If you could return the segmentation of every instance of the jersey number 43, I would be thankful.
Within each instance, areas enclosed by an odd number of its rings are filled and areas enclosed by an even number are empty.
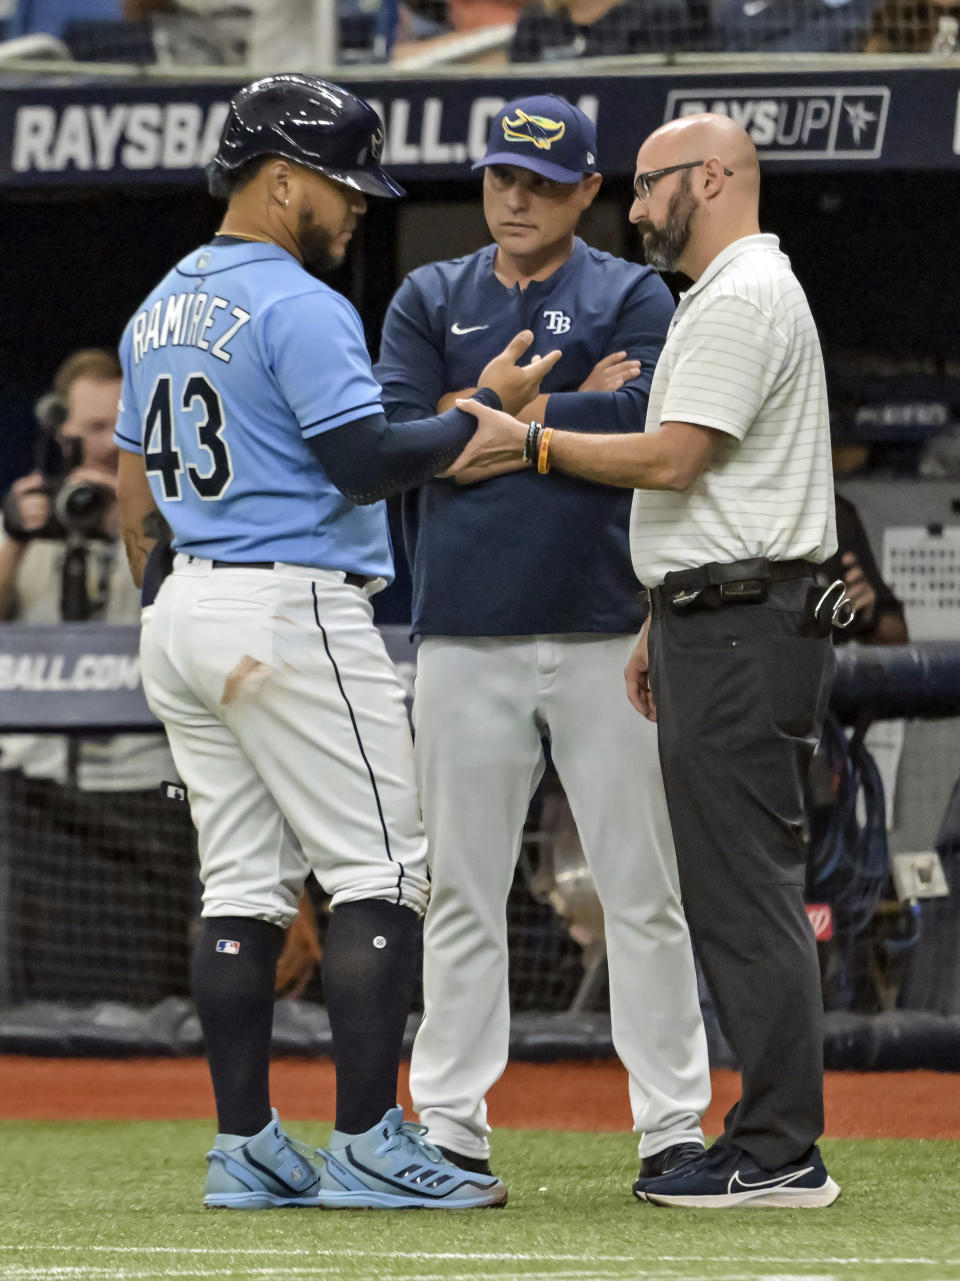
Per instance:
[[[202,500],[217,500],[223,495],[233,476],[232,462],[228,445],[222,434],[225,424],[222,400],[218,391],[203,374],[191,374],[186,377],[179,403],[185,417],[177,420],[174,410],[173,379],[168,375],[158,376],[144,421],[144,460],[147,473],[160,475],[164,500],[177,502],[182,499],[181,478],[185,470],[192,488]],[[194,450],[181,435],[181,444],[195,455],[200,449],[208,455],[208,465],[202,470],[192,463],[184,466],[183,456],[177,444],[178,426],[186,435],[193,434],[197,443]]]

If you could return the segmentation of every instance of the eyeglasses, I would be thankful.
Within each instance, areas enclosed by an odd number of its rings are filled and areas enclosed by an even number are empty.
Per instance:
[[[698,160],[642,173],[636,176],[634,184],[634,194],[637,199],[649,199],[653,185],[663,177],[672,173],[701,166],[706,161]],[[722,172],[727,176],[733,176],[733,172],[724,167]]]

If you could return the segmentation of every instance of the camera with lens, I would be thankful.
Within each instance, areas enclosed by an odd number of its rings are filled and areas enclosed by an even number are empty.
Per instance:
[[[105,485],[87,482],[80,482],[72,484],[65,483],[55,492],[52,521],[59,524],[68,536],[72,534],[88,539],[112,539],[113,535],[107,531],[106,517],[115,499],[113,491]]]
[[[58,432],[67,416],[65,400],[55,393],[49,393],[38,402],[35,412],[42,434],[35,467],[43,479],[36,489],[46,495],[50,505],[50,517],[42,528],[26,531],[22,525],[17,496],[11,491],[5,497],[2,511],[4,528],[10,536],[23,541],[31,538],[58,540],[74,537],[112,541],[115,536],[108,530],[107,515],[116,497],[109,486],[87,481],[69,483],[66,478],[83,464],[84,442],[80,437],[59,437]]]

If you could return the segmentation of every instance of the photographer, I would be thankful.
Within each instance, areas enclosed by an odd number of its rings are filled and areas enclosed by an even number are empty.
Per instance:
[[[843,578],[847,594],[857,611],[851,626],[835,632],[835,643],[859,642],[863,644],[898,645],[908,644],[908,635],[903,605],[882,577],[857,509],[850,500],[837,493],[835,497],[838,545],[838,551],[824,563],[824,574],[832,579]]]
[[[117,556],[116,472],[117,449],[112,440],[120,388],[119,360],[109,352],[93,349],[77,351],[57,370],[53,390],[37,406],[43,436],[38,454],[38,469],[13,483],[3,503],[4,538],[0,543],[0,619],[37,623],[76,621],[95,616],[111,622],[134,622],[138,616],[138,599],[122,571],[122,558]],[[88,554],[87,603],[77,602],[75,609],[62,610],[63,563],[68,540]]]
[[[7,861],[11,880],[10,984],[13,998],[155,1000],[187,989],[187,934],[193,907],[193,833],[186,807],[163,801],[158,785],[176,774],[163,733],[76,736],[26,733],[0,736],[0,788],[4,813],[0,829],[0,863]],[[3,532],[0,536],[0,620],[36,624],[79,623],[138,624],[140,597],[129,576],[120,542],[116,494],[117,449],[113,440],[121,383],[121,368],[114,353],[89,348],[72,354],[57,371],[52,392],[41,399],[36,412],[43,433],[35,471],[13,483],[3,502]]]

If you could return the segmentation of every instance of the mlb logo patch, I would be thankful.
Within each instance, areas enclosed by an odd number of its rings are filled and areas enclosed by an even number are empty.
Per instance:
[[[220,953],[237,954],[240,949],[240,944],[237,940],[219,939],[216,944],[216,951]]]

